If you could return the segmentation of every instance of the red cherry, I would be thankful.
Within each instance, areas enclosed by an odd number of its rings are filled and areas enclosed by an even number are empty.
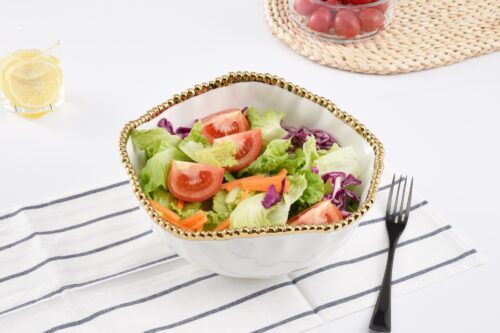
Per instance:
[[[384,14],[378,10],[373,8],[369,8],[362,11],[358,16],[361,26],[362,31],[369,32],[374,31],[380,29],[384,26],[385,18]]]
[[[313,2],[313,0],[295,0],[294,4],[294,8],[296,12],[302,15],[308,16],[312,14],[320,5],[317,5],[319,4]]]
[[[334,28],[337,34],[348,39],[354,38],[357,34],[358,35],[361,29],[359,21],[355,14],[347,10],[343,10],[338,12],[335,18]]]
[[[333,16],[329,8],[323,7],[319,7],[310,17],[308,23],[308,27],[312,29],[313,30],[320,32],[328,32],[329,29],[331,25],[331,22],[333,18]]]

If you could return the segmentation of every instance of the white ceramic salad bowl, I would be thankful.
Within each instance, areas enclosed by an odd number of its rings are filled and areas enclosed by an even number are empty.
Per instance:
[[[282,79],[268,74],[238,72],[226,75],[177,95],[166,102],[152,109],[142,117],[127,124],[122,131],[120,139],[120,152],[123,163],[129,175],[134,192],[152,219],[154,232],[182,257],[207,269],[222,275],[243,278],[264,278],[282,275],[314,264],[343,245],[353,233],[360,219],[374,202],[383,166],[383,146],[363,125],[329,101]],[[361,168],[361,201],[358,210],[342,221],[334,224],[317,224],[294,226],[287,225],[259,228],[228,229],[221,231],[202,231],[196,232],[178,228],[162,219],[149,203],[138,182],[138,173],[145,163],[143,152],[135,150],[129,138],[131,131],[136,128],[144,129],[156,127],[159,119],[167,116],[170,121],[178,126],[191,126],[194,121],[219,110],[249,105],[261,109],[272,109],[286,113],[283,123],[289,126],[303,126],[322,129],[334,135],[341,145],[351,145],[359,157]]]

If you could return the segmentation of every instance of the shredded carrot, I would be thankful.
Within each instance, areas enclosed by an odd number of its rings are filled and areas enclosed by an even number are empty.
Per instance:
[[[178,199],[177,204],[177,208],[178,208],[182,210],[184,206],[184,201],[180,199]]]
[[[259,191],[266,192],[270,185],[274,185],[279,190],[281,190],[281,183],[283,179],[287,172],[287,170],[283,169],[275,176],[267,177],[260,175],[243,178],[228,182],[222,185],[221,189],[229,191],[237,187],[248,190],[253,191]],[[288,180],[286,180],[284,192],[288,192],[290,184]]]
[[[174,223],[180,221],[180,217],[175,213],[169,209],[165,207],[164,207],[157,202],[151,199],[149,200],[154,209],[163,214],[163,218],[168,221]]]
[[[288,192],[289,188],[289,182],[290,181],[286,180],[286,176],[284,175],[283,175],[280,182],[279,186],[276,186],[276,190],[278,194],[281,190],[281,188],[283,184],[283,178],[285,178],[285,182],[284,185],[285,187],[284,192]]]
[[[261,175],[255,175],[253,176],[247,177],[239,179],[236,179],[232,181],[222,184],[221,189],[227,190],[229,191],[240,185],[240,183],[254,179],[259,179],[264,177]]]
[[[179,221],[179,223],[180,223],[186,227],[186,228],[194,230],[194,226],[196,226],[200,221],[204,220],[205,223],[207,218],[205,212],[202,210],[198,210],[195,214],[191,215],[191,216]]]
[[[204,214],[202,218],[191,227],[192,230],[196,231],[200,231],[202,230],[205,223],[208,220],[206,214]]]
[[[229,218],[225,220],[214,229],[214,231],[220,231],[226,229],[230,226],[230,220]]]
[[[190,229],[180,223],[180,221],[166,220],[170,223],[181,229],[186,229],[190,230]]]
[[[256,179],[248,182],[244,182],[239,185],[244,189],[255,191],[260,191],[264,192],[268,190],[269,186],[274,185],[278,191],[281,190],[281,184],[284,177],[274,176],[272,177],[268,177],[260,179]],[[290,184],[288,180],[285,183],[285,187],[284,192],[288,192]]]
[[[283,169],[276,175],[281,176],[286,176],[288,172],[288,171],[287,169]]]

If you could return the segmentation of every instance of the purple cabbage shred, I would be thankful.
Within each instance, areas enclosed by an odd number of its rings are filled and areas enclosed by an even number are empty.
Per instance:
[[[276,186],[274,184],[270,185],[268,189],[262,202],[263,207],[267,209],[280,202],[283,198],[285,185],[286,185],[286,177],[284,177],[281,183],[281,188],[279,194],[278,194],[276,190]]]
[[[318,129],[310,129],[304,126],[297,128],[290,126],[286,126],[283,128],[289,132],[284,138],[285,139],[291,138],[291,141],[294,147],[299,148],[303,146],[306,141],[308,136],[313,135],[316,140],[316,145],[318,149],[322,149],[327,150],[331,148],[337,141],[335,137],[325,131]]]
[[[165,129],[168,133],[173,135],[177,135],[182,139],[183,139],[188,135],[191,130],[191,128],[187,127],[179,127],[174,131],[173,125],[172,124],[168,119],[164,118],[163,118],[158,121],[158,122],[157,126]]]
[[[175,134],[174,131],[173,126],[171,122],[165,118],[161,118],[163,119],[160,119],[157,125],[157,126],[165,129],[170,134]]]
[[[350,174],[348,175],[343,172],[330,172],[322,175],[322,178],[325,183],[329,183],[332,189],[332,193],[326,194],[323,199],[331,201],[341,212],[344,218],[349,216],[350,214],[347,209],[350,199],[358,203],[360,202],[360,197],[356,193],[346,188],[352,185],[357,186],[361,184],[361,181]]]
[[[191,130],[191,128],[189,127],[178,127],[175,132],[176,136],[177,135],[183,139],[187,136],[188,136]]]

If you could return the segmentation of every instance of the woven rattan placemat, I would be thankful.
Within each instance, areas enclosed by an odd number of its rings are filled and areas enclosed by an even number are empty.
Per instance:
[[[321,64],[345,70],[364,73],[385,74],[392,74],[408,72],[437,67],[455,63],[465,59],[500,50],[500,0],[398,0],[393,21],[386,30],[363,42],[341,44],[315,38],[299,28],[290,15],[288,0],[265,0],[266,16],[273,33],[297,52]]]

